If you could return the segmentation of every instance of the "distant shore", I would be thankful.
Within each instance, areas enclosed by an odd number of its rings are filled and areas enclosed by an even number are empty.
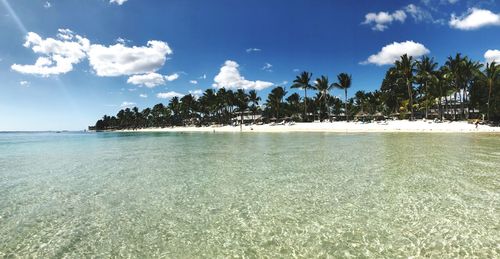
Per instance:
[[[412,132],[457,133],[500,133],[500,127],[494,127],[487,125],[479,125],[476,129],[476,125],[464,121],[454,122],[444,122],[438,123],[431,121],[425,121],[421,120],[415,121],[397,120],[379,123],[375,122],[368,123],[356,122],[324,122],[308,123],[280,124],[274,125],[268,124],[243,126],[240,130],[240,126],[214,126],[196,127],[192,126],[180,127],[156,128],[147,128],[132,130],[120,130],[120,132],[241,132],[290,132],[338,132],[346,133],[391,132]]]

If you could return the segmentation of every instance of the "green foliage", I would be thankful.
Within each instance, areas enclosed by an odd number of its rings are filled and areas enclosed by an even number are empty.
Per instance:
[[[250,112],[254,115],[260,113],[268,118],[274,117],[278,119],[286,117],[308,121],[311,115],[322,120],[332,114],[337,116],[341,114],[346,114],[345,120],[359,113],[374,114],[381,113],[386,115],[397,114],[401,117],[415,118],[415,111],[423,117],[428,117],[430,108],[437,112],[440,118],[455,119],[467,119],[471,115],[484,114],[488,120],[500,121],[500,65],[494,62],[487,64],[485,68],[478,62],[473,61],[459,53],[447,59],[444,65],[438,68],[438,64],[431,58],[425,56],[417,60],[404,54],[386,73],[379,90],[373,92],[357,91],[353,98],[347,99],[347,89],[351,87],[352,76],[344,72],[337,75],[337,82],[330,84],[327,76],[321,76],[315,80],[315,84],[311,86],[312,73],[304,72],[297,76],[291,88],[305,90],[303,99],[298,93],[292,93],[287,97],[288,92],[281,85],[271,90],[262,109],[259,105],[261,100],[256,91],[252,90],[247,93],[242,89],[235,91],[219,88],[216,93],[213,89],[207,89],[199,99],[190,94],[172,98],[166,106],[161,103],[141,111],[136,107],[122,109],[114,116],[105,115],[95,123],[95,130],[135,129],[149,127],[163,127],[189,125],[230,124],[236,113]],[[331,95],[333,88],[344,90],[344,101]],[[307,97],[307,90],[314,90],[318,93],[313,97]]]

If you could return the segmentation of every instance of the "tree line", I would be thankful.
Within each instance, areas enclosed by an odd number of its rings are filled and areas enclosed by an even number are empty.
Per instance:
[[[296,77],[291,88],[303,90],[304,94],[290,93],[284,86],[278,86],[272,89],[264,101],[255,90],[246,91],[242,89],[232,90],[223,88],[206,90],[197,98],[191,94],[180,97],[174,97],[165,105],[161,103],[141,111],[136,107],[122,109],[114,116],[105,115],[91,128],[96,130],[125,129],[195,125],[199,126],[214,124],[228,125],[234,122],[234,118],[240,116],[243,121],[243,114],[255,116],[264,121],[287,119],[306,122],[314,120],[351,120],[358,117],[376,115],[397,117],[403,119],[430,118],[454,120],[481,119],[491,122],[498,122],[500,118],[500,65],[495,62],[483,64],[459,53],[449,57],[441,67],[433,58],[427,56],[417,59],[405,54],[388,69],[379,89],[372,92],[357,91],[352,98],[348,98],[348,90],[352,84],[352,76],[346,73],[340,73],[332,83],[327,76],[322,75],[313,80],[313,74],[305,71]],[[343,93],[343,99],[332,95],[333,89],[340,89]]]

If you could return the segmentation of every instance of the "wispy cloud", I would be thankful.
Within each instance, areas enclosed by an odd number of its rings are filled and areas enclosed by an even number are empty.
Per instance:
[[[247,51],[245,52],[250,53],[255,52],[259,52],[262,50],[258,48],[249,48],[245,50]]]
[[[28,81],[22,80],[24,81],[20,81],[20,85],[25,87],[29,87],[30,86],[30,82]]]
[[[373,13],[369,13],[365,15],[365,21],[361,24],[366,24],[371,26],[372,30],[379,31],[383,31],[388,28],[388,24],[389,26],[393,21],[397,21],[403,23],[407,17],[407,16],[403,10],[397,10],[393,13],[385,12]]]
[[[273,72],[272,68],[273,66],[273,65],[269,63],[265,63],[263,67],[261,69],[268,72]]]
[[[135,75],[134,75],[128,78],[127,83],[135,85],[144,86],[151,88],[155,87],[159,85],[163,85],[168,81],[173,81],[179,78],[179,74],[175,73],[171,75],[166,75],[166,76],[156,73],[147,73],[149,74]]]
[[[131,108],[135,106],[137,104],[133,102],[124,101],[120,106],[120,108]]]
[[[426,22],[429,23],[443,24],[446,22],[442,19],[435,19],[430,11],[419,6],[413,4],[409,4],[404,8],[406,12],[407,13],[411,16],[416,23]]]
[[[114,3],[118,5],[121,5],[127,1],[129,0],[110,0],[109,3]]]

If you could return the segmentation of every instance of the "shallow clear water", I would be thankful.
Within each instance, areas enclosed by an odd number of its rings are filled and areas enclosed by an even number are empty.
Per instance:
[[[500,256],[500,136],[464,134],[349,134],[291,133],[287,134],[127,133],[72,134],[39,133],[35,134],[0,134],[0,257],[12,255],[42,257],[167,257],[171,258],[214,257],[307,257],[320,256],[343,257],[478,257],[491,258]]]

